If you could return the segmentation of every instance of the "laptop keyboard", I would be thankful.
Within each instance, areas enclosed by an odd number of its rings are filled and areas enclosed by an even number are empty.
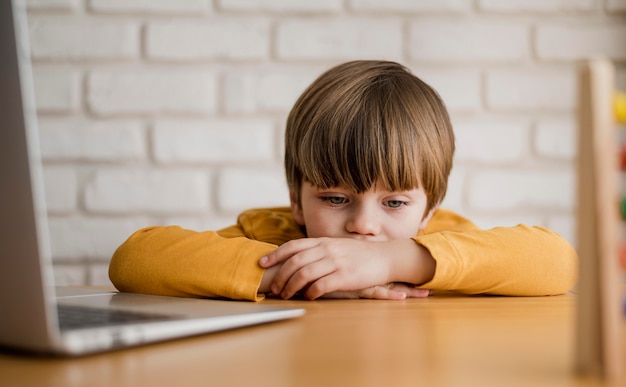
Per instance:
[[[136,323],[166,321],[176,318],[176,316],[119,310],[78,306],[62,305],[57,305],[58,312],[59,324],[61,330],[101,327],[105,326],[131,324]]]

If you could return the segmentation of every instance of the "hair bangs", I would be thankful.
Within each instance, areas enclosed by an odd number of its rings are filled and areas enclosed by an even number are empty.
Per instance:
[[[320,188],[330,188],[340,186],[358,193],[366,192],[380,182],[388,191],[398,191],[418,188],[420,184],[419,157],[417,149],[413,146],[415,139],[405,138],[411,135],[412,131],[400,131],[393,127],[384,127],[382,123],[393,124],[394,120],[389,117],[384,117],[386,109],[380,104],[373,103],[380,99],[365,98],[371,103],[365,104],[354,114],[340,119],[335,115],[319,122],[325,127],[323,129],[311,131],[315,136],[305,136],[300,147],[299,166],[303,179]],[[344,110],[355,112],[354,108]]]

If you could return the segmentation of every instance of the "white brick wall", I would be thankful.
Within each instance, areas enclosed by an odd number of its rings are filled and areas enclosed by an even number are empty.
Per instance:
[[[321,60],[325,59],[342,60],[359,57],[393,59],[397,60],[401,58],[403,47],[402,23],[395,19],[367,18],[358,17],[340,18],[334,17],[311,19],[298,18],[288,19],[279,23],[276,33],[276,55],[279,59],[290,60]]]
[[[205,211],[209,208],[209,178],[207,173],[201,170],[177,169],[170,169],[118,168],[114,169],[102,168],[96,172],[95,176],[86,184],[84,195],[84,204],[87,211],[98,213],[123,214],[134,213],[193,213]]]
[[[609,56],[615,59],[626,60],[626,27],[622,19],[620,23],[604,21],[574,25],[570,23],[559,23],[540,25],[537,29],[536,37],[537,55],[543,60],[576,60],[598,56]]]
[[[542,110],[551,111],[571,111],[575,108],[576,100],[576,73],[571,68],[557,69],[550,69],[494,70],[487,74],[485,87],[486,101],[487,106],[495,110],[513,111],[517,110],[530,112]]]
[[[151,14],[177,15],[188,14],[202,14],[210,10],[210,0],[178,0],[174,1],[170,0],[92,0],[88,2],[89,8],[95,12],[114,13],[128,13]]]
[[[99,115],[129,115],[157,113],[208,114],[216,110],[217,99],[216,92],[216,76],[209,72],[192,68],[186,69],[150,69],[118,70],[93,70],[87,78],[87,91],[86,102],[90,111]]]
[[[483,20],[460,18],[448,19],[434,17],[430,18],[420,18],[420,20],[409,23],[409,39],[407,43],[409,52],[409,59],[417,61],[434,62],[457,62],[462,63],[483,61],[488,62],[508,62],[521,61],[529,57],[530,51],[529,33],[528,26],[521,22],[513,22],[487,19]]]
[[[139,25],[135,23],[130,23],[123,21],[112,21],[90,20],[62,16],[64,17],[32,17],[30,31],[32,58],[37,59],[69,59],[78,60],[82,59],[93,60],[129,58],[138,57],[140,48],[139,31]]]
[[[217,164],[251,162],[256,162],[260,163],[272,161],[275,154],[274,124],[270,121],[264,120],[224,120],[216,121],[209,119],[202,121],[185,122],[181,121],[170,122],[164,121],[155,124],[153,136],[154,159],[161,164],[183,163],[213,163]]]
[[[147,57],[152,59],[189,61],[207,59],[260,60],[268,58],[270,49],[270,24],[268,20],[256,18],[245,18],[215,17],[214,18],[200,21],[183,20],[175,22],[152,22],[147,26],[146,35],[146,51]]]
[[[144,160],[147,156],[144,125],[138,121],[115,120],[111,121],[93,121],[81,119],[65,118],[43,118],[39,121],[41,149],[44,160],[57,161],[63,160],[81,162],[112,162]]]
[[[456,161],[460,162],[469,161],[483,163],[487,165],[500,163],[507,164],[519,164],[529,152],[529,124],[523,121],[511,119],[490,120],[480,119],[478,120],[459,120],[454,122],[456,142]]]
[[[40,112],[63,112],[67,113],[77,111],[81,105],[80,96],[79,72],[63,69],[44,69],[33,71],[34,82],[36,87],[36,103],[37,107]]]
[[[338,62],[359,58],[393,59],[404,63],[440,93],[451,113],[457,136],[457,153],[444,206],[466,215],[482,227],[527,223],[552,227],[575,244],[576,68],[579,59],[602,54],[617,60],[619,85],[626,88],[626,0],[169,0],[28,0],[36,89],[55,274],[63,284],[107,284],[107,263],[115,248],[137,228],[155,224],[179,224],[190,229],[216,229],[232,224],[241,209],[288,204],[282,166],[282,136],[287,113],[300,94],[319,73]]]

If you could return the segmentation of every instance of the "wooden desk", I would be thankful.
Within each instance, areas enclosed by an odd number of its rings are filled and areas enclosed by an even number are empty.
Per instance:
[[[171,386],[178,387],[201,386],[451,386],[574,386],[601,385],[594,381],[577,378],[574,372],[575,300],[573,295],[531,298],[475,297],[436,295],[430,298],[401,301],[344,300],[298,301],[265,300],[270,304],[291,305],[307,308],[307,315],[296,319],[76,359],[48,359],[24,357],[0,352],[0,386],[90,386]]]

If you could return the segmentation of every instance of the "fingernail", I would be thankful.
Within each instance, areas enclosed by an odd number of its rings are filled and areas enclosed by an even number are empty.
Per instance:
[[[268,257],[266,256],[262,256],[264,257],[260,258],[259,262],[261,265],[265,265],[268,261]]]

